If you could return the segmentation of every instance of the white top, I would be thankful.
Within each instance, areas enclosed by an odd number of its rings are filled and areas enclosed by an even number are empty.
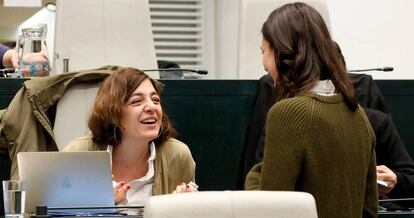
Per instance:
[[[148,171],[145,176],[141,178],[133,180],[128,183],[131,187],[127,193],[126,200],[117,205],[140,206],[144,206],[147,201],[152,195],[152,188],[154,180],[154,173],[155,175],[154,166],[154,162],[156,155],[155,145],[153,141],[149,144],[150,148],[150,155],[148,161],[149,166],[148,167]],[[112,153],[113,147],[109,144],[107,150],[110,154],[111,163],[112,165]],[[113,186],[117,185],[117,182],[113,181]]]
[[[319,80],[317,83],[310,91],[315,93],[319,95],[326,96],[331,96],[336,95],[335,91],[336,89],[334,85],[331,80]]]

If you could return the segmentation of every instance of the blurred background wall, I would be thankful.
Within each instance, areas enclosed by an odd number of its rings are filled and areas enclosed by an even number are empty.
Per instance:
[[[265,73],[260,61],[259,40],[255,43],[257,49],[249,52],[257,54],[257,58],[249,63],[256,68],[247,74],[240,74],[239,52],[240,48],[240,27],[243,14],[241,13],[245,0],[149,0],[154,42],[157,59],[177,62],[181,67],[207,69],[210,73],[202,78],[208,79],[256,79]],[[394,67],[394,72],[375,72],[371,73],[375,79],[413,79],[414,75],[411,71],[411,53],[414,49],[414,26],[409,23],[414,19],[414,0],[367,0],[363,1],[351,0],[346,1],[336,0],[327,0],[332,34],[334,39],[340,44],[347,62],[349,69],[359,69],[389,66]],[[19,26],[32,16],[48,3],[54,3],[53,0],[41,0],[41,7],[4,7],[4,0],[0,0],[0,43],[12,42],[17,38]],[[53,35],[52,28],[49,28],[49,35]],[[250,30],[260,33],[260,29]],[[249,13],[258,13],[253,10]]]

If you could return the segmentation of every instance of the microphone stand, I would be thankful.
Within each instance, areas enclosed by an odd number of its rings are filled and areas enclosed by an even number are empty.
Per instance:
[[[160,71],[174,71],[191,72],[196,73],[202,75],[207,75],[208,73],[208,71],[207,70],[193,69],[187,69],[183,68],[185,69],[179,68],[162,68],[158,69],[150,69],[142,70],[143,72]]]
[[[205,70],[196,69],[176,68],[161,68],[159,69],[151,69],[141,70],[144,72],[159,71],[160,73],[160,78],[163,79],[176,79],[195,78],[200,78],[199,74],[200,75],[207,75],[209,71]],[[187,75],[182,72],[190,72],[190,75],[187,74]]]
[[[394,68],[392,67],[384,67],[382,68],[378,68],[362,69],[352,70],[348,70],[348,72],[361,72],[374,71],[378,71],[389,72],[394,70]]]
[[[195,73],[201,75],[207,75],[208,73],[208,71],[207,70],[195,69],[169,68],[162,68],[158,69],[151,69],[141,70],[144,72],[150,72],[154,71],[165,72],[190,72]],[[17,71],[13,68],[6,68],[4,69],[0,69],[0,77],[13,77],[12,75]],[[181,73],[180,77],[183,77]]]

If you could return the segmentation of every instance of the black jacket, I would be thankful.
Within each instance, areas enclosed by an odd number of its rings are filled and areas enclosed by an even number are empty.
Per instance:
[[[388,195],[389,198],[405,198],[414,196],[414,163],[407,151],[404,144],[397,131],[390,117],[383,112],[371,109],[365,109],[366,114],[374,130],[376,137],[376,155],[377,165],[384,165],[393,170],[397,177],[397,183],[393,190]]]

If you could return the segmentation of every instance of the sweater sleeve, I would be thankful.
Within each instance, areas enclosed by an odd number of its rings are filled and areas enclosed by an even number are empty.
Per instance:
[[[3,69],[4,68],[3,63],[3,57],[6,51],[10,49],[11,48],[9,48],[6,46],[0,44],[0,69]]]
[[[272,107],[268,114],[266,126],[265,144],[263,164],[261,172],[261,189],[266,190],[295,190],[295,185],[301,171],[304,154],[302,139],[305,138],[306,132],[305,128],[307,109],[306,101],[294,99],[282,101]]]
[[[374,217],[378,217],[378,195],[376,179],[376,160],[375,149],[373,148],[371,153],[370,164],[368,173],[366,181],[366,185],[364,201],[363,216],[365,218]]]
[[[247,190],[260,190],[261,188],[261,174],[262,162],[261,162],[252,167],[252,168],[246,177],[245,188]]]

